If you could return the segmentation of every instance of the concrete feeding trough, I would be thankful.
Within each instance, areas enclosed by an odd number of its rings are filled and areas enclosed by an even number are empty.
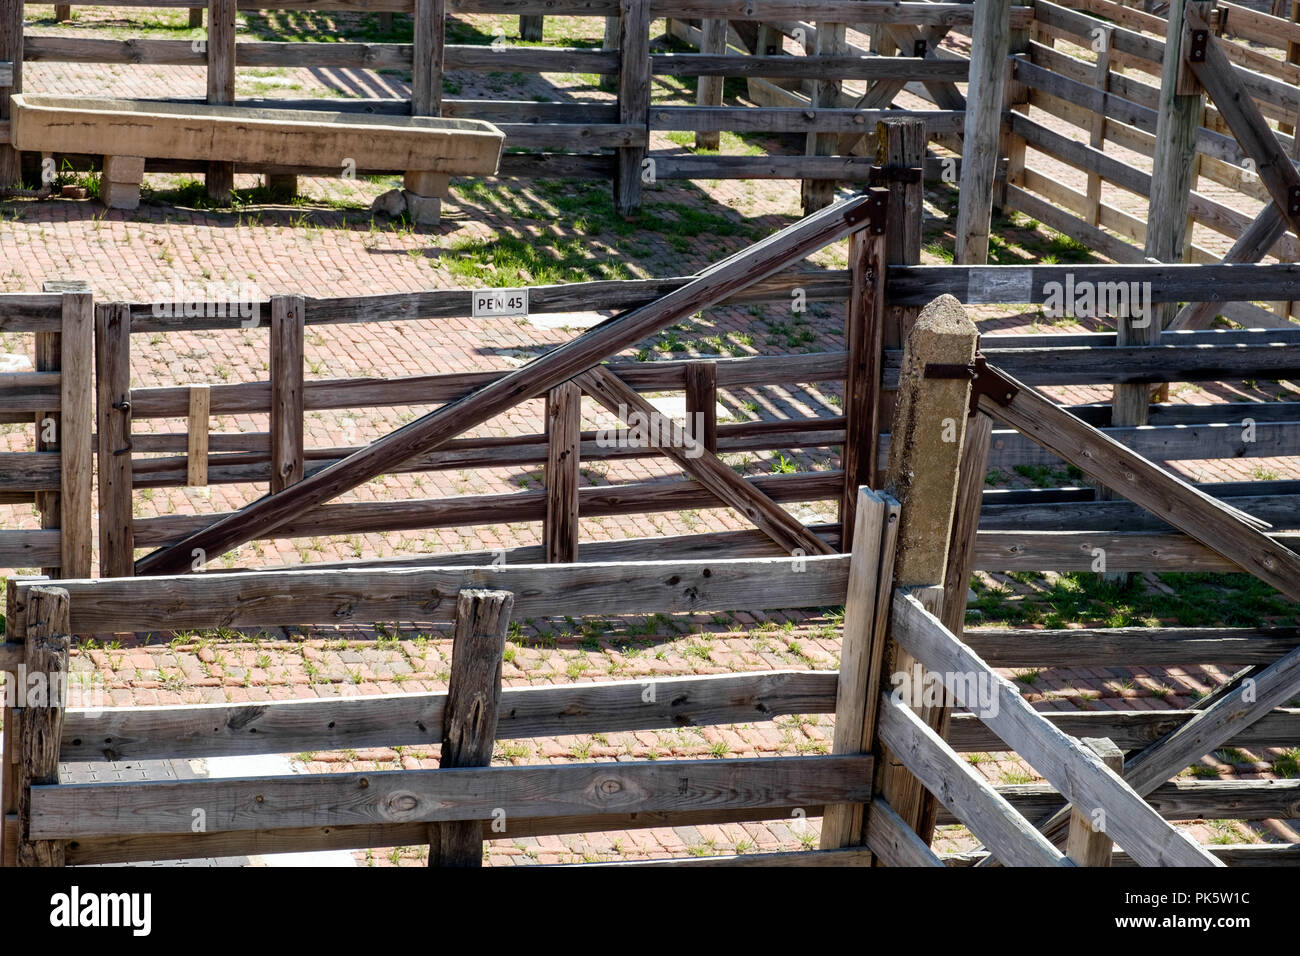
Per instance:
[[[41,94],[16,94],[11,97],[11,138],[14,148],[36,152],[101,155],[105,157],[100,196],[109,208],[132,209],[138,205],[145,159],[179,159],[294,169],[405,172],[403,204],[415,222],[437,223],[450,175],[486,176],[496,173],[505,137],[497,127],[480,120],[364,114]]]

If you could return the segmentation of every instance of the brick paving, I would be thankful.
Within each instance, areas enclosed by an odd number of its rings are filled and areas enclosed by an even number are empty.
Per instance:
[[[798,217],[797,183],[723,181],[659,184],[648,189],[643,214],[627,227],[608,214],[608,184],[458,183],[438,229],[408,229],[369,215],[368,202],[396,180],[302,179],[299,202],[213,211],[187,206],[184,177],[149,176],[152,197],[135,213],[108,212],[90,202],[18,200],[0,203],[0,291],[33,291],[52,278],[86,278],[99,298],[151,299],[160,282],[254,282],[262,294],[357,295],[561,279],[689,274]],[[378,632],[163,635],[146,644],[104,635],[75,652],[75,668],[100,674],[114,706],[234,702],[444,690],[450,656],[449,634],[400,628]],[[504,676],[510,686],[791,668],[834,669],[840,652],[835,618],[814,612],[746,613],[590,622],[526,621],[512,635]],[[309,380],[511,368],[579,332],[506,319],[458,319],[309,328],[305,343]],[[818,753],[828,751],[834,721],[826,715],[733,726],[501,742],[496,762],[525,763]],[[504,865],[790,850],[817,845],[816,818],[492,841],[484,847],[488,863]],[[625,353],[630,357],[818,351],[842,347],[843,308],[817,305],[800,321],[773,307],[716,309]],[[1052,710],[1184,707],[1231,675],[1209,668],[1045,670],[1020,687],[1038,708]],[[224,566],[292,564],[538,543],[537,523],[255,542],[223,560]],[[266,331],[254,329],[135,337],[132,387],[266,378]],[[143,97],[204,95],[203,71],[184,67],[111,67],[35,62],[26,67],[27,89]],[[386,475],[339,500],[372,501],[501,493],[541,487],[539,468]],[[240,97],[406,96],[406,78],[395,74],[332,70],[241,71]],[[719,399],[733,420],[837,414],[838,386],[726,391]],[[583,541],[747,527],[727,508],[582,521]],[[308,448],[365,443],[429,409],[416,406],[307,414]],[[136,517],[232,510],[265,493],[263,484],[136,491]],[[456,96],[609,100],[609,91],[580,90],[579,77],[448,76]],[[307,771],[435,767],[437,747],[295,755]],[[1175,463],[1174,469],[1198,481],[1300,476],[1295,458]],[[1297,841],[1296,821],[1206,821],[1188,827],[1201,841]],[[139,10],[78,7],[75,27],[36,22],[37,32],[99,36],[138,34]],[[1291,384],[1176,385],[1173,398],[1197,404],[1295,395]],[[985,306],[975,311],[983,331],[1067,332],[1098,325],[1044,322],[1039,312]],[[655,459],[587,464],[583,482],[604,484],[678,476],[680,472]],[[1230,762],[1209,758],[1198,771],[1244,778],[1273,776],[1280,753],[1240,754]],[[517,435],[541,431],[541,406],[534,401],[491,421],[474,435]],[[939,186],[927,193],[927,241],[950,245],[952,192]],[[972,763],[994,783],[1037,780],[1021,760],[997,754],[971,756]],[[359,850],[364,865],[420,864],[422,847]],[[547,35],[599,39],[600,22],[548,17]],[[361,23],[345,15],[314,14],[295,21],[295,29],[318,34]],[[212,432],[266,431],[266,415],[214,417]],[[482,247],[502,239],[518,239],[531,257],[485,261]],[[457,30],[515,34],[511,18],[468,17]],[[830,452],[785,450],[801,471],[836,467]],[[794,140],[727,140],[727,149],[802,150]],[[0,449],[30,448],[31,428],[0,425]],[[1106,389],[1071,387],[1051,390],[1062,402],[1104,401]],[[726,456],[747,474],[771,471],[773,455]],[[936,844],[944,852],[973,845],[965,828],[944,828]],[[184,10],[148,12],[154,35],[178,36],[158,24],[184,22]],[[5,527],[38,527],[31,511],[4,507]],[[834,516],[833,502],[792,508],[804,520]],[[1138,216],[1144,204],[1108,187],[1106,200]],[[275,21],[243,15],[245,35],[268,36]],[[1027,594],[1033,588],[1005,575],[988,575],[984,583]],[[5,335],[0,350],[30,355],[30,337]],[[1012,231],[1032,257],[1036,233],[1019,218]],[[844,249],[834,247],[813,258],[819,266],[844,266]],[[1054,179],[1081,189],[1079,172],[1046,164]],[[681,149],[680,137],[655,132],[654,150]],[[179,422],[138,421],[137,432],[176,430]],[[1197,230],[1197,242],[1222,251],[1225,241]],[[660,78],[655,99],[683,95]],[[610,421],[588,407],[586,428]],[[928,246],[924,261],[943,260]]]

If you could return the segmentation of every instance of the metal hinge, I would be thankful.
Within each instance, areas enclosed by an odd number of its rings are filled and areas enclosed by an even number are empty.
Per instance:
[[[986,396],[999,405],[1007,406],[1020,391],[1020,386],[997,370],[987,365],[984,355],[977,350],[973,364],[930,363],[925,366],[924,377],[928,379],[968,379],[972,386],[969,410],[970,415],[976,414],[980,396]]]

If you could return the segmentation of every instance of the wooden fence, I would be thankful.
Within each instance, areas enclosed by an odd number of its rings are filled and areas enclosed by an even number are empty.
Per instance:
[[[33,423],[32,451],[0,454],[0,504],[35,506],[41,515],[41,531],[0,530],[0,566],[39,566],[48,574],[83,578],[92,572],[92,431],[94,420],[92,383],[93,341],[93,312],[90,292],[86,290],[0,297],[0,331],[32,334],[33,371],[0,374],[0,423]]]
[[[398,620],[455,624],[454,648],[447,693],[226,705],[65,710],[58,701],[6,711],[6,758],[4,860],[7,865],[112,863],[205,856],[429,844],[431,865],[479,865],[483,839],[825,815],[821,851],[675,861],[687,865],[863,865],[943,865],[872,780],[882,747],[944,800],[940,823],[965,822],[999,860],[1010,865],[1108,865],[1114,838],[1123,863],[1207,866],[1237,861],[1237,848],[1199,848],[1164,822],[1213,815],[1252,819],[1293,812],[1297,790],[1286,782],[1163,784],[1147,800],[1069,733],[1102,732],[1135,749],[1186,714],[1038,714],[1000,680],[976,650],[961,643],[906,590],[893,590],[897,526],[886,498],[863,491],[854,555],[738,560],[359,571],[310,571],[60,582],[58,589],[33,581],[10,582],[10,634],[0,650],[4,670],[66,674],[69,634],[185,627],[330,626],[349,621]],[[550,687],[502,688],[500,664],[509,619],[564,614],[598,615],[834,605],[846,601],[844,671],[720,675]],[[488,766],[495,739],[724,724],[806,713],[836,713],[835,752],[818,757],[619,762],[556,766]],[[78,761],[172,759],[440,743],[442,770],[61,785],[57,766]],[[954,716],[950,744],[882,689],[880,642],[886,633],[936,671],[961,671],[1002,689],[1001,707]],[[1064,855],[1030,823],[1064,801],[1107,810],[1103,858]],[[1015,749],[1046,776],[1044,786],[991,786],[959,754],[979,748]],[[1234,740],[1270,741],[1293,733],[1300,715],[1282,709],[1248,717]],[[1291,862],[1293,846],[1247,856],[1250,864]],[[488,702],[488,718],[464,724],[467,699]],[[850,719],[878,706],[878,737]],[[1110,649],[1145,646],[1147,634],[1117,634]]]
[[[713,859],[709,863],[944,865],[928,846],[935,823],[965,823],[996,860],[1009,865],[1110,865],[1113,841],[1139,865],[1220,866],[1226,861],[1182,837],[1167,821],[1230,806],[1244,817],[1292,813],[1298,788],[1270,780],[1201,789],[1165,783],[1203,753],[1235,740],[1269,741],[1296,728],[1297,712],[1281,709],[1300,685],[1300,641],[1293,630],[1192,633],[1108,632],[1074,644],[1073,655],[1114,661],[1155,651],[1269,660],[1250,672],[1256,693],[1243,704],[1228,686],[1180,725],[1178,714],[1039,714],[992,668],[1056,651],[1050,634],[1023,646],[998,633],[977,636],[991,660],[956,637],[943,621],[961,617],[982,470],[968,452],[988,438],[987,415],[1008,422],[1064,458],[1084,465],[1136,503],[1292,596],[1300,594],[1300,559],[1263,534],[1257,521],[1197,492],[988,364],[974,381],[930,360],[957,337],[973,355],[976,332],[956,303],[939,303],[919,317],[903,357],[897,433],[881,483],[901,492],[902,501],[861,488],[855,501],[852,554],[692,561],[212,574],[9,584],[0,668],[12,683],[22,666],[65,687],[71,634],[282,625],[328,626],[382,620],[455,624],[447,693],[230,705],[68,710],[59,698],[14,703],[5,710],[4,863],[50,865],[428,843],[433,865],[478,866],[485,838],[817,815],[823,816],[821,850],[775,858]],[[769,673],[503,690],[500,665],[509,618],[830,606],[845,607],[840,672]],[[490,767],[495,739],[748,721],[787,713],[832,713],[837,717],[832,754],[814,757]],[[440,770],[69,785],[58,781],[61,761],[199,757],[439,742]],[[1048,784],[1016,789],[990,785],[959,753],[981,747],[1011,748],[1043,775]],[[924,691],[886,692],[913,663],[938,676],[966,716],[920,701]],[[963,415],[974,401],[978,413],[960,441],[939,444],[926,424],[939,415]],[[1068,808],[1104,809],[1105,832],[1092,829],[1095,817]],[[1295,848],[1282,847],[1259,862],[1291,862]],[[1113,732],[1081,742],[1065,730]]]
[[[875,484],[889,457],[895,394],[902,366],[901,335],[921,306],[946,291],[964,303],[1042,305],[1063,286],[1151,287],[1150,310],[1165,302],[1282,296],[1297,286],[1300,268],[1294,265],[922,266],[882,263],[912,230],[904,226],[918,182],[870,191],[857,205],[878,217],[852,225],[862,249],[846,271],[787,268],[719,296],[717,303],[788,303],[797,288],[812,302],[847,301],[845,351],[645,362],[614,359],[601,368],[633,393],[682,390],[687,412],[702,415],[701,441],[709,453],[839,450],[838,469],[747,478],[728,489],[699,479],[701,466],[686,458],[681,479],[583,487],[578,473],[584,463],[668,453],[638,440],[608,442],[582,428],[577,395],[601,400],[603,387],[578,377],[572,393],[530,386],[509,403],[546,397],[552,409],[543,432],[502,438],[460,438],[384,463],[384,473],[544,466],[544,487],[537,491],[382,502],[327,504],[259,532],[253,539],[308,537],[541,521],[543,544],[506,551],[511,561],[618,560],[647,552],[664,556],[780,553],[789,546],[809,552],[842,546],[856,487]],[[211,303],[191,317],[182,303],[112,303],[96,305],[99,570],[106,577],[133,574],[136,548],[169,549],[234,514],[204,513],[135,517],[136,493],[157,488],[264,482],[273,495],[369,453],[371,446],[309,447],[305,417],[322,411],[426,405],[449,409],[519,373],[473,372],[383,378],[306,380],[304,365],[305,330],[330,324],[462,317],[470,313],[471,291],[437,291],[338,299],[283,296],[250,305],[258,319],[251,333],[266,334],[268,381],[131,388],[132,339],[250,326],[229,304]],[[985,492],[972,566],[981,570],[1090,570],[1101,548],[1111,570],[1230,570],[1234,565],[1126,501],[1100,500],[1090,487]],[[1300,329],[1168,332],[1159,346],[1119,345],[1115,333],[985,336],[984,358],[1030,386],[1111,385],[1287,378],[1300,374]],[[1214,405],[1154,404],[1143,426],[1116,424],[1109,404],[1074,406],[1069,411],[1153,462],[1300,455],[1300,410],[1295,402],[1232,402]],[[789,527],[784,542],[760,530],[620,542],[579,542],[578,519],[733,505],[759,526],[795,502],[840,502],[839,526]],[[635,314],[700,284],[697,278],[670,278],[531,287],[530,310],[538,314],[596,308]],[[719,391],[793,384],[837,385],[845,395],[838,415],[718,424],[715,413]],[[1259,480],[1205,486],[1286,532],[1299,531],[1296,482]],[[92,309],[88,294],[0,297],[3,328],[55,329],[70,302]],[[1060,457],[1009,427],[991,431],[985,471],[1061,466]],[[54,536],[47,531],[6,532],[10,565],[53,567]],[[214,415],[265,414],[269,430],[233,433],[212,430]],[[139,432],[135,420],[184,421],[179,431]],[[89,508],[82,494],[71,525],[89,541]],[[879,134],[891,144],[916,120],[892,120]],[[470,552],[439,560],[491,563],[496,552]],[[12,487],[29,489],[29,472],[19,472]],[[85,434],[78,443],[85,463],[93,440]],[[78,480],[89,480],[89,467],[77,467]],[[593,329],[565,348],[589,341]],[[891,219],[890,202],[905,210]],[[78,398],[88,404],[88,382]]]
[[[496,123],[508,136],[500,174],[507,177],[592,177],[613,179],[619,208],[628,211],[639,203],[642,183],[673,179],[788,178],[865,182],[870,175],[871,158],[829,155],[826,147],[808,156],[736,156],[648,154],[650,130],[687,131],[714,137],[719,131],[805,133],[829,142],[858,141],[890,103],[882,92],[918,80],[950,87],[967,72],[962,60],[938,59],[920,47],[913,56],[863,58],[827,50],[802,57],[729,55],[725,47],[710,53],[650,53],[650,28],[655,18],[723,15],[745,24],[787,13],[784,3],[735,4],[726,0],[524,0],[365,0],[303,0],[274,8],[411,14],[413,43],[336,43],[235,41],[236,0],[210,0],[203,45],[188,39],[103,39],[22,34],[22,0],[4,0],[0,17],[0,62],[9,66],[0,83],[0,144],[7,141],[7,92],[23,90],[22,63],[47,62],[203,66],[207,72],[207,103],[234,104],[236,70],[245,67],[409,70],[412,77],[410,99],[265,100],[276,107],[479,118]],[[606,49],[447,44],[444,37],[446,17],[466,13],[520,14],[525,39],[540,39],[541,14],[606,19]],[[588,75],[613,79],[616,97],[598,94],[585,103],[443,98],[443,76],[457,71]],[[830,105],[815,111],[722,106],[721,81],[726,76],[812,78],[835,76],[836,95],[843,80],[877,84],[879,104]],[[901,30],[927,27],[940,39],[954,23],[971,22],[972,10],[960,4],[896,3],[821,0],[791,7],[853,24],[897,24]],[[653,106],[650,91],[656,77],[697,77],[718,91],[697,106]],[[232,171],[187,161],[149,160],[149,171],[208,171],[212,196],[228,194]],[[951,138],[962,126],[959,95],[951,108],[923,113],[929,135]],[[278,175],[339,175],[339,168],[253,167],[243,170]],[[18,165],[12,150],[0,146],[0,185],[16,184]],[[133,6],[176,7],[174,0],[145,0]],[[1028,23],[1028,8],[1017,7],[1017,21]],[[239,100],[240,105],[257,105],[263,101]],[[357,173],[395,172],[365,169]]]

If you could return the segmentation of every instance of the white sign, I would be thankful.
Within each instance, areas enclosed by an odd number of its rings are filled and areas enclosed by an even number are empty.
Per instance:
[[[472,293],[472,317],[507,316],[527,316],[529,311],[528,300],[528,288],[521,289],[505,289],[477,290]]]

